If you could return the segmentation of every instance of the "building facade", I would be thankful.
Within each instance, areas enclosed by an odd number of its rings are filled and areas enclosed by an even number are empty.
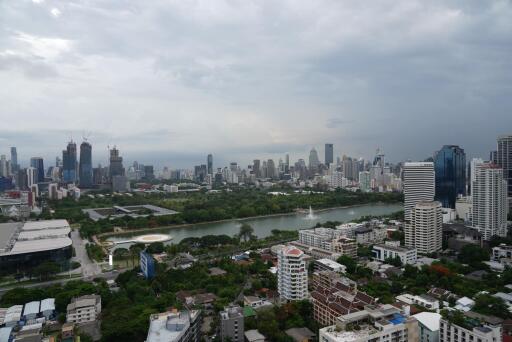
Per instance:
[[[442,248],[442,234],[443,216],[441,203],[436,201],[430,202],[420,202],[416,204],[411,213],[410,220],[405,223],[405,242],[406,246],[416,248],[419,254],[429,254],[438,251]]]
[[[333,144],[329,143],[328,143],[326,144],[325,145],[325,154],[324,163],[327,165],[331,165],[333,162],[334,153],[333,152]]]
[[[431,162],[408,162],[404,164],[403,171],[403,182],[404,202],[405,220],[407,221],[411,219],[411,212],[416,204],[423,201],[433,201],[435,193],[435,177],[434,164]]]
[[[308,294],[308,283],[307,270],[304,252],[297,248],[292,246],[288,246],[281,249],[278,253],[278,264],[277,268],[278,282],[278,290],[281,300],[289,301],[306,299]]]
[[[507,193],[509,209],[512,209],[512,135],[503,135],[498,137],[497,142],[497,147],[496,162],[503,170],[503,177],[507,183]]]
[[[440,342],[461,342],[465,341],[484,342],[499,342],[503,341],[502,336],[502,330],[501,325],[493,325],[485,323],[483,324],[478,323],[474,320],[465,320],[464,327],[451,322],[449,318],[440,318],[439,339]]]
[[[220,312],[221,330],[221,339],[223,342],[229,340],[233,342],[244,342],[244,319],[243,310],[239,305],[226,307],[223,311]]]
[[[95,321],[98,317],[101,312],[101,296],[97,295],[86,295],[78,298],[73,298],[71,302],[67,307],[67,312],[66,319],[68,323],[86,323]]]
[[[391,244],[386,244],[373,245],[372,254],[373,258],[379,261],[383,262],[390,258],[399,258],[402,264],[404,265],[408,264],[413,265],[417,262],[417,253],[416,248],[401,247],[397,244]]]
[[[80,151],[79,174],[79,181],[80,187],[87,188],[91,188],[93,184],[93,178],[92,155],[92,147],[90,143],[84,141],[80,146]]]
[[[63,150],[62,154],[63,154],[62,176],[62,180],[67,183],[75,183],[77,179],[77,150],[76,143],[70,141],[67,146],[66,150]]]
[[[37,183],[44,182],[44,173],[45,175],[44,168],[44,163],[43,158],[39,157],[32,157],[30,160],[30,166],[35,169],[34,178],[34,182]]]
[[[481,233],[484,240],[489,240],[495,235],[504,237],[507,233],[507,216],[508,212],[507,197],[507,183],[504,179],[503,174],[503,169],[495,164],[487,163],[475,164],[475,179],[472,185],[472,203],[471,216],[472,226]]]
[[[457,197],[466,195],[466,156],[464,150],[458,146],[454,145],[444,145],[440,150],[436,152],[434,156],[435,174],[435,199],[441,203],[444,208],[455,208],[455,204]]]

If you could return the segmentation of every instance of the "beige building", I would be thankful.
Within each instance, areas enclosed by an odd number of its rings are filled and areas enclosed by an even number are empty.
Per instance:
[[[441,203],[436,201],[430,202],[421,202],[417,203],[411,212],[410,219],[405,226],[405,242],[406,246],[416,248],[418,254],[429,254],[438,251],[442,248],[442,232],[443,216]]]

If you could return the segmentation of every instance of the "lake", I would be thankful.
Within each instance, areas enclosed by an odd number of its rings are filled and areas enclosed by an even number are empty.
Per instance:
[[[201,237],[207,235],[224,235],[233,236],[238,233],[242,221],[251,225],[254,229],[254,234],[261,238],[271,235],[272,229],[287,230],[297,230],[311,228],[318,222],[333,221],[349,222],[363,216],[372,215],[376,216],[390,214],[404,209],[402,204],[393,204],[377,203],[345,208],[336,208],[314,212],[314,217],[309,219],[308,214],[296,213],[274,216],[245,219],[238,219],[214,223],[207,223],[197,224],[179,228],[168,227],[156,230],[151,230],[146,233],[139,232],[129,233],[113,236],[106,239],[110,241],[116,242],[129,240],[135,236],[156,233],[162,233],[169,234],[172,238],[171,243],[178,243],[183,239],[189,237]],[[132,244],[127,243],[122,245],[124,248]]]

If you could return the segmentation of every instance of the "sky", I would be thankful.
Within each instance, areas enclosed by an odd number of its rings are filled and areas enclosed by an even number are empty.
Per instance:
[[[108,146],[117,145],[126,160],[179,168],[205,163],[207,153],[214,154],[215,167],[233,160],[245,166],[253,159],[279,158],[288,152],[292,161],[307,157],[309,149],[316,147],[322,160],[324,143],[333,143],[335,154],[371,158],[379,147],[390,161],[423,160],[444,144],[459,144],[471,156],[488,157],[489,151],[495,148],[497,134],[512,133],[512,1],[329,0],[302,1],[298,0],[110,0],[0,0],[0,154],[9,154],[9,146],[17,146],[19,159],[26,162],[32,156],[43,156],[50,164],[71,138],[79,142],[85,137],[92,143],[94,162],[105,162]]]

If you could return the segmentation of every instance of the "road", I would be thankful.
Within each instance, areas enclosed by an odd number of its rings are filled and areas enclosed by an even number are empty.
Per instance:
[[[52,280],[44,282],[40,282],[25,284],[16,284],[6,287],[0,289],[0,297],[6,292],[12,289],[21,287],[25,288],[46,287],[53,285],[60,284],[64,284],[70,281],[77,280],[82,280],[87,282],[91,281],[95,278],[101,278],[107,280],[114,279],[118,276],[120,272],[116,270],[107,272],[95,275],[96,276],[66,278],[62,279]]]
[[[101,267],[89,258],[85,246],[87,242],[80,237],[79,231],[75,229],[71,233],[71,237],[75,251],[76,256],[72,257],[72,261],[78,261],[81,265],[81,271],[83,277],[93,277],[102,273]]]

